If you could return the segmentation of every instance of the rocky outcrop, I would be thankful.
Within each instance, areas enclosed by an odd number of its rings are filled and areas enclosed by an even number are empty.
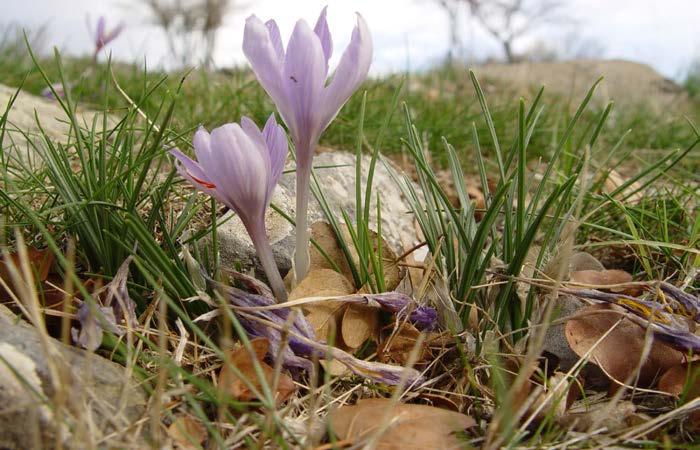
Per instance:
[[[95,448],[107,445],[111,448],[141,448],[148,447],[136,422],[144,415],[146,400],[144,392],[131,377],[125,368],[90,352],[65,345],[24,322],[4,306],[0,304],[0,449],[54,448],[59,439],[65,448]]]

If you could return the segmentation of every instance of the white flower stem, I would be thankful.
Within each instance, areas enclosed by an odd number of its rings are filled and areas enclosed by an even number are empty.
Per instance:
[[[248,231],[255,248],[259,260],[267,277],[269,284],[278,302],[284,302],[288,299],[284,283],[277,266],[274,257],[265,229],[264,220],[261,220],[261,223],[249,228]]]
[[[311,159],[305,164],[301,164],[297,158],[296,187],[296,237],[294,259],[294,266],[296,281],[299,282],[304,279],[309,269],[310,261],[309,247],[310,239],[310,235],[308,227],[308,208],[310,189]]]

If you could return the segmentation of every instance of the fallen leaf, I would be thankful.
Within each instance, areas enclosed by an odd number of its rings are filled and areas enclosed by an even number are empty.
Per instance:
[[[659,380],[658,389],[664,392],[678,396],[682,394],[688,385],[688,389],[685,393],[686,399],[692,399],[700,396],[700,361],[693,361],[674,366],[668,369]]]
[[[673,395],[680,396],[683,394],[685,402],[691,401],[696,398],[700,397],[700,361],[692,361],[669,368],[660,379],[658,385],[658,389]],[[695,410],[688,414],[687,425],[688,430],[694,433],[700,432],[700,410]]]
[[[476,425],[474,419],[464,414],[430,406],[414,404],[400,404],[392,405],[392,399],[361,399],[356,405],[342,407],[333,412],[330,419],[333,431],[340,439],[351,440],[357,443],[376,436],[375,448],[382,450],[426,449],[451,449],[464,447],[464,442],[456,435]]]
[[[341,335],[346,346],[351,349],[357,349],[366,341],[371,338],[376,338],[379,328],[379,309],[368,306],[355,304],[349,304],[343,315],[341,325]]]
[[[269,349],[269,341],[265,338],[257,338],[250,341],[255,357],[260,365],[266,379],[262,382],[258,376],[251,355],[245,347],[241,346],[234,350],[227,353],[227,362],[223,365],[220,373],[219,386],[222,391],[241,401],[250,401],[256,398],[255,394],[241,378],[230,368],[229,364],[237,368],[241,374],[257,391],[262,393],[263,382],[271,387],[274,377],[274,369],[266,363],[263,360]],[[296,387],[290,377],[285,374],[280,374],[275,393],[275,400],[278,405],[284,402],[296,391]]]
[[[311,227],[311,237],[326,254],[325,256],[312,244],[310,248],[310,260],[309,273],[319,269],[327,269],[334,270],[333,264],[328,261],[329,259],[337,265],[341,273],[349,280],[353,280],[353,276],[344,253],[339,245],[332,227],[327,222],[315,222]],[[348,246],[353,260],[358,260],[353,244]],[[346,240],[346,242],[351,242],[351,240]]]
[[[644,198],[643,189],[643,185],[636,180],[620,192],[617,197],[619,199],[627,197],[623,202],[630,204],[637,204]],[[611,194],[626,183],[629,181],[624,176],[614,169],[611,169],[607,175],[607,176],[602,187],[602,191],[607,194]]]
[[[409,361],[409,357],[414,348],[421,333],[411,323],[402,323],[399,329],[380,344],[378,351],[378,356],[381,362],[391,363],[403,366]],[[420,364],[432,358],[432,354],[428,346],[429,339],[427,338],[423,341],[423,345],[419,352],[416,365],[420,366]]]
[[[206,427],[198,420],[187,415],[183,415],[176,418],[167,430],[168,435],[172,440],[175,445],[175,448],[183,450],[191,450],[198,449],[207,437]]]
[[[354,280],[345,254],[338,243],[336,236],[330,225],[324,222],[317,222],[311,225],[311,236],[321,249],[325,252],[325,256],[314,246],[310,246],[310,272],[317,269],[334,269],[333,265],[328,260],[333,261],[343,275],[349,280]],[[397,256],[388,244],[382,239],[381,243],[382,255],[382,269],[386,291],[392,291],[397,287],[404,275],[404,269],[398,265]],[[359,267],[359,258],[351,238],[344,225],[342,225],[343,240],[348,243],[349,253],[355,267]],[[377,233],[371,230],[369,238],[373,249],[377,252]]]
[[[354,294],[354,288],[348,279],[341,274],[331,269],[316,269],[308,273],[298,286],[293,289],[289,296],[289,301],[308,297],[331,297]],[[333,300],[324,300],[304,305],[302,308],[308,321],[314,329],[316,336],[321,339],[328,339],[332,337],[336,340],[340,336],[329,336],[329,332],[336,332],[340,329],[340,325],[346,305],[341,302]]]
[[[649,354],[645,361],[640,361],[645,344],[645,330],[620,314],[625,311],[614,305],[597,304],[585,307],[580,310],[577,318],[568,320],[565,326],[565,336],[573,351],[580,357],[587,353],[600,338],[614,326],[616,327],[592,350],[589,360],[602,368],[608,375],[618,382],[635,384],[635,380],[630,378],[640,365],[638,385],[642,387],[649,387],[657,376],[670,368],[683,362],[684,357],[682,353],[663,344],[657,340],[653,340]],[[616,389],[620,385],[614,381],[611,384],[611,389]]]
[[[632,275],[625,271],[619,270],[582,270],[578,271],[572,272],[570,278],[572,282],[593,286],[601,286],[603,287],[627,283],[634,281]],[[627,289],[619,287],[610,287],[609,290],[613,292],[623,292]]]
[[[538,411],[536,417],[538,420],[542,420],[551,415],[555,418],[560,418],[564,416],[567,410],[571,405],[580,391],[576,378],[569,376],[562,372],[555,372],[546,382],[543,390],[537,397],[530,408],[530,411]]]
[[[27,259],[34,276],[36,277],[35,281],[45,281],[48,277],[51,267],[54,261],[54,254],[48,249],[41,250],[33,248],[27,248]],[[9,272],[8,263],[4,258],[0,262],[0,277],[10,283],[12,279]],[[21,264],[19,254],[16,252],[9,255],[13,265],[21,272]]]

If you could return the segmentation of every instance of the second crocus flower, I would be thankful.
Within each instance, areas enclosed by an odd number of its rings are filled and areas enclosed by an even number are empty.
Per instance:
[[[303,19],[297,22],[285,52],[277,23],[273,20],[264,23],[254,15],[247,19],[244,34],[243,49],[260,83],[273,100],[289,129],[296,152],[297,172],[295,276],[299,282],[305,276],[309,265],[308,247],[309,239],[307,216],[312,158],[320,136],[352,94],[357,90],[366,77],[370,66],[373,50],[371,35],[363,18],[358,13],[356,27],[335,71],[329,83],[329,61],[334,49],[324,7],[313,30]]]
[[[273,113],[268,120],[262,132],[251,119],[243,117],[240,124],[235,123],[227,124],[213,130],[210,135],[203,127],[195,133],[193,144],[197,161],[191,159],[178,150],[171,150],[171,154],[179,161],[177,168],[179,173],[201,191],[210,195],[226,205],[237,213],[250,236],[274,294],[278,301],[285,301],[287,297],[283,281],[275,262],[265,229],[265,213],[276,185],[282,173],[288,151],[287,139],[283,128],[277,124]]]

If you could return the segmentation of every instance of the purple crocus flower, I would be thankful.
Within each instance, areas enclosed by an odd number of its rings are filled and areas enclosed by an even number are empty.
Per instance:
[[[171,150],[171,154],[179,161],[177,168],[178,172],[198,189],[220,201],[237,213],[249,234],[276,298],[280,301],[286,301],[286,293],[283,282],[275,262],[265,229],[265,212],[269,204],[272,193],[282,173],[288,150],[286,135],[282,127],[277,124],[273,114],[269,118],[262,132],[250,118],[242,117],[241,124],[231,123],[215,129],[209,134],[204,128],[200,128],[194,136],[193,143],[197,161],[192,160],[178,150]]]
[[[297,22],[285,52],[276,22],[272,20],[264,23],[254,15],[247,19],[244,33],[243,50],[261,84],[276,105],[281,116],[287,125],[296,149],[296,167],[297,184],[295,274],[298,281],[307,274],[309,263],[309,237],[307,215],[311,165],[316,146],[321,135],[351,95],[356,91],[367,76],[372,57],[373,47],[369,30],[363,18],[358,13],[356,26],[353,31],[350,44],[346,48],[332,77],[329,82],[329,60],[332,54],[333,46],[324,7],[313,31],[304,19]]]
[[[120,23],[113,29],[108,32],[106,30],[105,19],[102,15],[98,20],[95,35],[95,47],[94,54],[96,58],[100,50],[119,36],[123,30],[125,24]]]

